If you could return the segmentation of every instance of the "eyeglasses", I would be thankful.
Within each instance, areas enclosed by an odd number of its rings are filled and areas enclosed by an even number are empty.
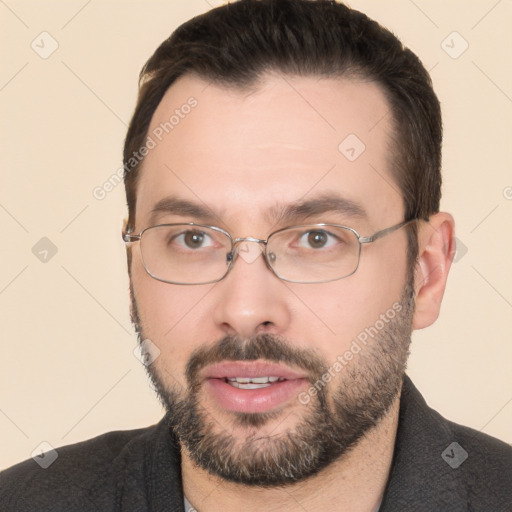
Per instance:
[[[362,237],[352,228],[341,225],[324,223],[283,228],[271,233],[266,240],[250,237],[234,238],[226,231],[218,227],[192,223],[166,224],[149,227],[137,234],[123,233],[123,240],[127,243],[139,241],[142,260],[145,270],[152,277],[165,283],[186,285],[215,283],[226,277],[239,255],[249,263],[255,259],[253,250],[250,260],[243,253],[250,254],[247,243],[240,249],[242,242],[257,243],[268,267],[279,279],[296,283],[324,283],[345,278],[355,273],[359,265],[362,244],[371,243],[417,220],[411,219],[379,231],[370,236]]]

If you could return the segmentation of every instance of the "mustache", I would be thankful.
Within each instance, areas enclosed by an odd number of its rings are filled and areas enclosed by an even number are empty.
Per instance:
[[[327,370],[327,366],[314,350],[296,348],[283,338],[269,334],[263,334],[248,338],[243,338],[236,336],[225,336],[211,346],[203,346],[193,351],[186,366],[185,374],[188,382],[192,386],[196,383],[199,372],[207,366],[224,361],[254,361],[259,359],[277,363],[282,363],[302,369],[310,374],[310,380],[314,381],[321,377]]]

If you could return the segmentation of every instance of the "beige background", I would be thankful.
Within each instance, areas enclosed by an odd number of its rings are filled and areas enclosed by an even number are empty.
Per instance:
[[[109,430],[145,426],[160,419],[162,412],[138,360],[132,355],[136,342],[128,317],[128,287],[120,228],[125,211],[123,186],[118,186],[100,202],[91,193],[119,168],[126,125],[134,108],[138,71],[155,48],[180,23],[221,3],[210,0],[126,1],[4,1],[0,2],[2,63],[0,74],[2,185],[0,191],[0,211],[2,264],[0,268],[1,353],[0,358],[0,469],[28,457],[43,440],[56,447],[86,439]],[[512,443],[512,246],[511,237],[512,199],[512,73],[510,65],[512,6],[511,1],[354,0],[351,5],[369,14],[394,31],[420,57],[431,72],[444,109],[445,132],[443,209],[455,214],[459,239],[468,251],[460,251],[452,271],[440,319],[433,327],[415,334],[409,372],[429,403],[450,418]],[[31,250],[42,237],[48,237],[59,251],[43,263]],[[32,40],[40,52],[51,48],[49,38],[41,42],[45,30],[59,43],[57,51],[44,60],[31,47]],[[466,42],[470,47],[456,59]]]

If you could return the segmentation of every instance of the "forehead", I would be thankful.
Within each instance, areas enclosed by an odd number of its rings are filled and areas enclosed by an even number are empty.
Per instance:
[[[137,191],[137,217],[147,218],[155,204],[169,196],[199,203],[217,212],[219,216],[246,216],[254,221],[270,210],[278,211],[280,206],[299,201],[305,197],[313,198],[335,193],[346,199],[362,204],[369,217],[383,218],[387,215],[396,220],[402,209],[402,199],[390,171],[391,118],[387,101],[380,87],[374,83],[341,78],[299,77],[269,73],[250,91],[210,83],[192,75],[183,76],[170,87],[154,114],[148,132],[153,147],[145,157]]]

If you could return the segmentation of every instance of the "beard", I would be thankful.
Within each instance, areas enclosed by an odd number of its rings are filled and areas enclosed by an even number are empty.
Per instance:
[[[164,382],[163,373],[153,364],[145,367],[160,399],[167,411],[169,425],[194,463],[201,468],[226,480],[241,484],[269,488],[289,485],[312,476],[349,453],[362,437],[376,427],[399,396],[408,358],[414,308],[414,289],[411,279],[402,292],[400,311],[378,330],[351,360],[346,363],[331,382],[332,391],[322,380],[334,363],[327,364],[312,350],[295,348],[292,343],[277,336],[266,334],[244,339],[234,336],[224,337],[213,345],[203,346],[192,353],[185,370],[187,389],[179,389]],[[231,427],[246,428],[246,435],[242,438],[235,438],[226,427],[217,421],[201,393],[202,383],[198,376],[201,369],[211,364],[227,360],[236,361],[262,360],[288,364],[306,371],[310,382],[317,390],[315,394],[310,394],[307,405],[298,400],[302,407],[295,426],[281,433],[263,433],[261,428],[279,419],[286,420],[286,409],[257,413],[227,412]],[[132,288],[132,319],[140,341],[145,339]]]

